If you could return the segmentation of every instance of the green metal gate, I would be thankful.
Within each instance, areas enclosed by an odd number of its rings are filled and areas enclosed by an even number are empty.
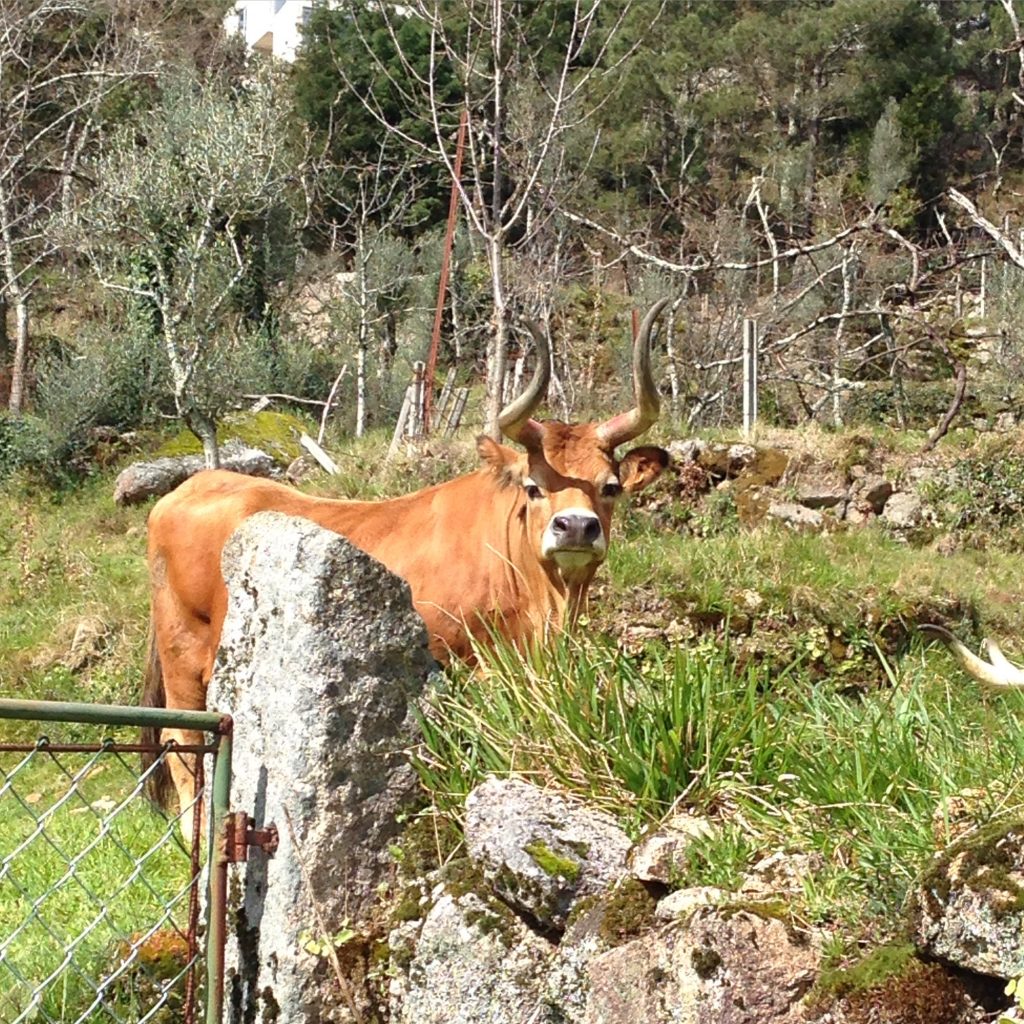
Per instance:
[[[51,702],[0,700],[0,722],[16,741],[0,743],[0,1024],[39,1022],[46,1024],[115,1024],[220,1022],[222,1015],[227,864],[245,857],[245,842],[254,842],[245,817],[227,814],[231,759],[231,719],[214,713]],[[195,769],[197,797],[189,836],[182,836],[182,815],[162,814],[143,796],[146,783],[169,757],[183,757]],[[147,727],[201,731],[204,742],[194,746],[144,744],[124,730]],[[143,772],[138,754],[154,755],[156,764]]]

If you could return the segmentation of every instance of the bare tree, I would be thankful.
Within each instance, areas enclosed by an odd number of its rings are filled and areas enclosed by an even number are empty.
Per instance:
[[[429,144],[415,138],[369,94],[358,95],[385,130],[402,138],[411,148],[441,162],[454,179],[455,129],[463,106],[469,113],[470,127],[464,179],[458,182],[465,215],[483,250],[490,276],[492,321],[486,344],[485,430],[498,437],[498,422],[514,306],[508,267],[512,239],[519,250],[525,247],[575,188],[576,176],[568,173],[565,143],[590,117],[608,93],[596,93],[588,87],[598,74],[609,75],[632,54],[640,40],[611,59],[611,45],[631,10],[632,2],[602,5],[602,0],[576,0],[572,3],[527,8],[507,0],[459,0],[455,5],[437,0],[415,0],[402,6],[376,2],[402,67],[401,82],[381,60],[377,68],[399,94],[426,112],[434,132]],[[426,68],[405,57],[399,25],[408,16],[428,27],[430,43]],[[463,97],[458,109],[443,102],[437,88],[441,69],[456,74]],[[376,55],[371,39],[365,39],[368,53]]]
[[[408,290],[413,267],[413,251],[394,229],[398,226],[411,227],[410,211],[418,200],[418,181],[405,160],[394,163],[391,147],[380,145],[376,162],[343,167],[327,166],[331,162],[326,155],[307,163],[306,176],[309,194],[315,193],[335,213],[329,228],[335,246],[351,267],[351,272],[342,279],[345,306],[332,318],[351,328],[355,337],[356,437],[362,437],[367,429],[369,402],[369,370],[373,336],[394,334],[398,297]],[[394,339],[388,337],[378,347],[378,380],[382,381],[388,371]]]
[[[55,241],[47,229],[48,218],[66,209],[84,156],[95,139],[99,107],[112,91],[144,72],[140,36],[115,23],[129,13],[88,0],[5,0],[0,5],[0,311],[13,310],[15,324],[13,350],[9,352],[4,328],[0,356],[11,356],[9,411],[19,414],[24,402],[30,338],[30,307],[40,265],[53,254]]]

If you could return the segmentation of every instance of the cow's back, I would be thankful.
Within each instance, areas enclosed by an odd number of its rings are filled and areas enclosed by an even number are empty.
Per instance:
[[[154,592],[169,588],[182,610],[208,622],[216,616],[224,588],[220,567],[221,552],[227,540],[244,519],[258,511],[275,510],[303,516],[302,504],[306,497],[278,483],[221,470],[208,470],[195,475],[155,504],[148,519],[148,553]]]

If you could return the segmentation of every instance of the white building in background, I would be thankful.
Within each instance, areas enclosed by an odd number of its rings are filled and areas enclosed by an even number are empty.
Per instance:
[[[301,28],[309,21],[315,7],[321,5],[325,0],[237,0],[233,10],[224,19],[225,30],[229,35],[238,34],[242,36],[248,48],[291,62],[302,39]]]

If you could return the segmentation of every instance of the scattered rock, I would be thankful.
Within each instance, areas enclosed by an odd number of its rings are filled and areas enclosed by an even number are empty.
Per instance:
[[[801,469],[792,483],[795,488],[797,502],[801,505],[814,509],[831,508],[842,504],[848,499],[849,487],[844,476],[831,467],[815,463]]]
[[[516,780],[489,779],[471,792],[466,801],[465,835],[469,854],[502,899],[547,929],[563,930],[570,911],[579,898],[596,894],[626,873],[626,858],[632,843],[610,816],[586,807],[559,794]]]
[[[688,439],[686,440],[675,440],[669,443],[667,449],[674,464],[683,464],[697,461],[708,446],[702,439]]]
[[[305,454],[293,459],[285,471],[285,478],[289,483],[297,484],[321,472],[321,467],[313,456]]]
[[[806,531],[817,531],[822,529],[824,525],[824,518],[821,512],[793,502],[772,502],[769,506],[767,516],[772,518],[795,530]]]
[[[754,895],[761,897],[772,895],[786,895],[803,892],[803,880],[822,870],[824,863],[821,854],[792,853],[780,850],[763,857],[755,863],[741,884],[739,892],[744,895]]]
[[[98,616],[92,615],[80,619],[75,625],[72,639],[67,653],[61,662],[70,672],[80,672],[101,657],[109,645],[111,629],[108,623]]]
[[[669,884],[676,882],[685,863],[685,849],[693,840],[709,836],[713,830],[711,824],[705,819],[684,814],[674,816],[655,831],[641,839],[630,852],[629,865],[634,876],[643,881],[653,881]]]
[[[675,890],[658,902],[655,912],[656,918],[661,921],[674,921],[688,918],[697,910],[703,907],[716,906],[727,900],[729,896],[724,890],[710,886],[701,886]]]
[[[876,519],[877,515],[869,504],[857,501],[852,501],[846,506],[845,519],[848,523],[855,525],[863,525]]]
[[[743,443],[729,445],[727,450],[728,468],[729,474],[734,477],[740,475],[752,465],[759,455],[758,449],[751,445]]]
[[[201,454],[159,458],[151,461],[134,463],[122,471],[116,479],[113,497],[115,504],[123,505],[137,504],[151,497],[168,493],[190,477],[205,468],[204,458]],[[221,468],[260,477],[270,477],[277,473],[275,460],[265,452],[245,445],[232,438],[220,446]]]
[[[893,494],[886,502],[880,517],[891,527],[898,530],[914,529],[924,523],[925,513],[923,502],[915,493],[907,491],[901,491]]]
[[[894,492],[892,484],[882,476],[874,475],[864,475],[851,490],[851,500],[867,505],[874,514],[880,514],[883,510],[885,505]]]
[[[944,852],[923,876],[907,902],[914,941],[922,953],[977,973],[1008,979],[1024,974],[1024,869],[1024,823],[1017,821],[1011,824],[994,824],[965,837]]]

